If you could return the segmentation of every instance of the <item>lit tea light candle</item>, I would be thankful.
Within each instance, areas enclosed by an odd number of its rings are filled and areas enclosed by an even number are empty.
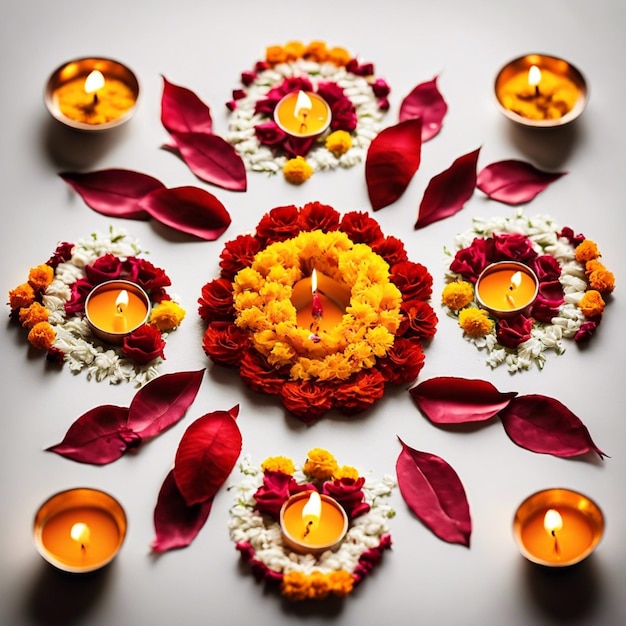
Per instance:
[[[297,137],[312,137],[323,133],[328,127],[331,121],[331,111],[327,102],[318,94],[311,92],[298,91],[289,93],[280,100],[276,106],[274,113],[275,122],[285,133]]]
[[[586,106],[587,96],[586,82],[579,70],[569,63],[561,59],[545,55],[531,54],[516,59],[504,66],[497,75],[495,83],[495,92],[498,103],[503,113],[512,120],[527,126],[548,127],[562,125],[572,121],[580,115]]]
[[[297,312],[297,323],[300,328],[305,328],[315,333],[323,331],[328,331],[340,324],[346,309],[350,302],[350,292],[336,281],[323,273],[314,269],[309,277],[305,277],[296,283],[293,287],[291,300]]]
[[[523,556],[532,562],[551,567],[560,567],[572,565],[581,561],[594,551],[604,534],[604,517],[598,505],[586,496],[566,489],[548,489],[534,494],[525,500],[516,511],[513,524],[514,535]]]
[[[135,284],[128,281],[115,280],[103,283],[95,287],[86,298],[85,305],[85,315],[93,334],[100,339],[113,344],[120,344],[125,336],[135,330],[148,321],[151,308],[150,301],[145,291]]]
[[[117,126],[126,121],[133,115],[139,95],[139,85],[137,79],[131,70],[117,61],[101,58],[85,58],[72,61],[57,68],[49,78],[44,95],[46,105],[53,117],[68,126],[82,130],[103,130]]]
[[[102,568],[113,560],[118,553],[125,538],[127,524],[125,512],[117,500],[102,491],[85,488],[78,488],[58,493],[53,496],[40,507],[35,517],[33,530],[35,544],[42,557],[51,564],[61,570],[74,573],[86,573]]]
[[[282,506],[280,514],[280,524],[285,545],[292,550],[300,553],[317,555],[329,550],[336,550],[340,545],[348,529],[348,520],[346,512],[340,504],[332,498],[316,491],[306,491],[294,495]]]
[[[477,303],[495,317],[504,319],[527,313],[537,297],[539,282],[535,273],[527,266],[521,263],[512,261],[504,261],[488,265],[480,275],[476,283],[475,289]]]

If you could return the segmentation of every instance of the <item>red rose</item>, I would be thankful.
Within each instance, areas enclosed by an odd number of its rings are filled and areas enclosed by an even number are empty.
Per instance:
[[[530,339],[533,323],[532,319],[527,318],[522,315],[518,315],[508,320],[502,318],[497,325],[496,335],[498,343],[504,347],[515,348],[520,344]]]
[[[241,73],[241,81],[244,86],[250,86],[254,81],[256,77],[256,72],[248,70],[246,70]]]
[[[92,264],[85,265],[85,271],[87,279],[92,285],[99,284],[111,280],[119,279],[122,269],[122,263],[115,255],[108,253],[96,259]]]
[[[532,242],[527,236],[516,233],[510,233],[498,234],[494,233],[491,239],[487,240],[487,256],[490,261],[512,260],[524,263],[529,264],[537,257],[537,253],[533,248]]]
[[[415,336],[425,339],[429,339],[435,336],[438,319],[435,312],[429,303],[421,300],[410,300],[402,303],[401,310],[403,314],[399,330],[398,335],[406,336],[410,337]]]
[[[387,82],[381,78],[377,78],[371,85],[374,95],[378,98],[384,98],[390,94],[390,88]]]
[[[336,406],[342,410],[346,415],[353,415],[362,411],[369,407],[376,401],[383,397],[385,381],[382,374],[377,370],[363,370],[349,379],[345,382],[335,387],[333,391]]]
[[[74,246],[74,244],[66,242],[61,242],[57,247],[55,251],[46,264],[51,266],[55,270],[59,263],[68,261],[71,257]]]
[[[413,382],[418,376],[424,364],[425,358],[420,341],[414,338],[412,339],[398,337],[385,357],[378,362],[380,371],[385,380],[390,383],[398,385]]]
[[[558,280],[561,274],[561,268],[557,260],[553,257],[549,255],[540,255],[534,261],[533,268],[540,282]]]
[[[450,266],[451,271],[459,274],[466,280],[475,283],[479,275],[488,264],[486,253],[487,244],[485,239],[479,238],[475,238],[470,246],[457,252]]]
[[[272,366],[268,365],[264,357],[254,350],[246,350],[242,355],[241,361],[239,365],[240,369],[239,373],[241,378],[253,391],[272,395],[276,395],[280,393],[285,381],[288,371],[275,370]]]
[[[308,203],[301,209],[298,222],[299,228],[303,231],[321,230],[324,232],[336,231],[339,225],[340,214],[335,209],[328,205],[316,201]]]
[[[324,384],[298,380],[285,382],[280,390],[281,401],[287,410],[303,422],[309,424],[320,418],[321,416],[332,408],[332,392],[323,385]]]
[[[217,364],[227,366],[239,366],[244,352],[248,344],[248,337],[247,333],[231,323],[224,321],[216,321],[209,324],[203,337],[203,349],[206,355]]]
[[[283,504],[292,494],[314,488],[312,486],[306,485],[298,485],[292,476],[279,471],[265,470],[263,478],[263,484],[257,490],[254,495],[256,502],[256,508],[260,513],[268,515],[276,521],[279,519],[281,509]]]
[[[569,227],[564,227],[558,235],[560,237],[566,238],[573,247],[576,247],[587,238],[582,234],[575,235],[573,230]]]
[[[85,301],[94,286],[91,282],[86,279],[77,279],[71,286],[71,294],[70,299],[66,302],[64,307],[67,314],[72,315],[83,312]]]
[[[395,284],[402,293],[403,301],[416,300],[426,300],[431,297],[433,280],[426,267],[421,264],[409,261],[404,261],[393,266],[390,277],[391,281]]]
[[[576,333],[574,337],[574,342],[584,342],[589,341],[595,332],[599,323],[599,318],[598,322],[594,321],[588,321],[584,322]]]
[[[251,265],[255,255],[260,251],[261,246],[258,240],[252,235],[239,235],[233,240],[226,243],[220,255],[220,260],[221,276],[231,281],[237,272],[242,269]]]
[[[392,236],[388,236],[372,242],[371,247],[374,252],[378,254],[391,266],[393,266],[401,262],[408,260],[408,256],[403,243],[400,239]]]
[[[324,81],[326,82],[320,82],[318,86],[317,92],[331,107],[336,103],[346,99],[343,88],[334,82]]]
[[[171,285],[171,281],[163,269],[154,266],[151,262],[144,259],[138,259],[130,256],[124,264],[124,273],[128,267],[130,271],[128,279],[139,284],[147,291],[151,293],[155,290],[161,290],[163,288]]]
[[[364,494],[362,490],[365,480],[362,476],[357,479],[343,478],[339,480],[328,481],[323,484],[322,493],[328,495],[338,501],[347,513],[349,519],[353,519],[358,516],[367,513],[370,509],[370,505],[364,501]]]
[[[284,142],[288,135],[273,121],[263,123],[255,125],[254,130],[257,138],[261,144],[272,146],[279,146]]]
[[[342,219],[341,224],[341,230],[346,233],[353,243],[364,243],[370,245],[377,240],[383,237],[382,231],[377,221],[372,218],[365,212],[352,211],[345,214]]]
[[[256,232],[258,237],[264,246],[277,241],[283,241],[296,236],[299,232],[298,220],[299,212],[297,208],[293,205],[288,205],[274,208],[265,214],[257,226]]]
[[[201,296],[198,300],[199,307],[198,312],[201,318],[206,321],[225,320],[232,319],[235,313],[233,305],[233,294],[231,282],[224,278],[218,278],[206,284],[202,287]]]
[[[353,131],[357,126],[357,116],[355,107],[349,99],[344,97],[344,98],[335,103],[331,107],[332,116],[330,128],[334,131],[339,130],[343,130],[347,132]]]
[[[122,353],[140,365],[146,364],[158,357],[165,358],[164,353],[165,343],[159,331],[154,327],[148,324],[144,324],[124,338],[121,350]]]
[[[532,316],[540,322],[545,323],[551,323],[552,318],[558,314],[559,308],[564,303],[564,290],[559,280],[544,282],[540,283],[538,295],[532,307]]]
[[[381,537],[380,543],[376,547],[368,549],[359,557],[359,561],[353,573],[355,580],[355,584],[361,581],[373,570],[374,566],[378,564],[382,558],[384,550],[390,549],[392,544],[390,534],[387,533]]]
[[[311,137],[303,137],[287,136],[282,145],[283,149],[290,158],[298,156],[305,156],[309,151],[315,142],[316,138],[315,136]]]

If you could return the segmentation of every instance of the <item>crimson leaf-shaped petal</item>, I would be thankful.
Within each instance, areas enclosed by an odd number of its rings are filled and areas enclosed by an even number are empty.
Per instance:
[[[180,420],[196,397],[205,370],[191,372],[180,372],[162,375],[150,381],[136,393],[130,405],[127,426],[142,438],[154,437]]]
[[[447,104],[438,89],[436,82],[438,77],[437,76],[431,80],[420,84],[415,87],[407,97],[402,101],[399,113],[399,121],[420,118],[422,119],[422,142],[425,142],[437,135],[441,128],[443,120],[447,112]]]
[[[456,377],[437,377],[425,381],[410,389],[409,391],[415,403],[428,419],[435,423],[442,424],[456,424],[486,421],[495,415],[502,409],[516,396],[518,392],[509,392],[501,393],[490,383],[486,381],[460,378]]]
[[[512,159],[489,164],[479,172],[477,179],[477,187],[491,199],[511,205],[517,205],[528,202],[541,192],[551,183],[563,176],[566,172],[548,172],[540,170],[529,163]]]
[[[171,133],[179,133],[194,132],[211,134],[212,130],[212,121],[209,107],[192,91],[187,88],[173,84],[163,77],[164,84],[161,105],[161,120],[164,127]]]
[[[194,132],[180,133],[171,133],[182,158],[194,174],[203,181],[231,191],[245,191],[247,187],[247,177],[244,163],[240,156],[232,145],[218,135]]]
[[[393,126],[383,129],[370,144],[367,154],[365,166],[366,181],[369,197],[373,210],[376,211],[395,202],[405,191],[421,162],[422,128],[422,120],[419,118],[403,121]]]
[[[200,188],[188,186],[166,189],[160,189],[146,196],[140,203],[143,209],[149,213],[156,220],[172,228],[205,240],[213,241],[221,236],[231,223],[231,217],[222,203],[212,194]]]
[[[602,458],[606,455],[594,443],[587,428],[575,414],[559,401],[553,398],[536,394],[530,394],[515,398],[499,414],[507,435],[519,446],[534,452],[563,457],[572,457],[594,451]]]
[[[464,488],[457,474],[447,462],[435,455],[413,449],[399,439],[402,446],[396,465],[396,472],[401,495],[409,507],[422,522],[439,538],[450,543],[458,543],[469,547],[472,527],[469,507]]]
[[[232,470],[240,454],[242,445],[242,437],[236,422],[238,411],[238,404],[229,411],[216,411],[199,418],[188,427],[179,444],[175,459],[174,474],[178,488],[188,506],[200,503],[213,498],[225,481]]]
[[[145,210],[139,206],[139,201],[154,190],[164,188],[163,183],[153,177],[136,171],[121,169],[107,169],[87,173],[65,172],[58,175],[79,194],[87,205],[95,211],[106,216],[142,220],[148,220],[149,216]]]
[[[126,429],[129,408],[112,405],[101,405],[81,415],[68,430],[63,440],[58,444],[51,446],[47,450],[78,462],[99,465],[108,464],[120,458],[127,449],[127,444],[120,434]]]
[[[160,490],[154,512],[155,538],[151,546],[154,552],[161,553],[171,549],[181,548],[190,544],[204,525],[210,513],[213,502],[212,498],[203,502],[188,507],[177,486],[172,469],[165,479]]]
[[[413,228],[419,229],[439,220],[449,217],[462,209],[466,201],[472,196],[476,183],[476,169],[480,148],[456,159],[449,168],[432,178],[427,187],[419,207],[418,218]]]

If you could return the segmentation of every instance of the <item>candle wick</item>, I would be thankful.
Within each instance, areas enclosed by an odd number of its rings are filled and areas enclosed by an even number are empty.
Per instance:
[[[299,132],[302,133],[306,132],[307,128],[306,120],[308,115],[308,111],[302,111],[301,115],[302,119],[300,126]]]
[[[121,305],[117,305],[117,310],[118,314],[122,314],[123,313],[123,309]]]
[[[535,85],[535,97],[539,97],[540,95],[539,84]]]
[[[98,102],[98,97],[97,92],[94,92],[93,99],[93,105],[96,105]]]
[[[557,531],[553,530],[551,532],[552,536],[554,539],[554,550],[557,555],[561,554],[560,553],[560,549],[557,536],[556,537],[556,532]]]
[[[310,527],[312,526],[313,522],[311,521],[309,521],[306,526],[303,534],[303,538],[304,538],[308,535],[310,531]]]
[[[81,543],[81,551],[85,552],[86,551],[86,547],[84,543]]]

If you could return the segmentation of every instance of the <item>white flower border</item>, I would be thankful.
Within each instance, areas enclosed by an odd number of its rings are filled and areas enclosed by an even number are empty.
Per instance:
[[[504,364],[511,373],[529,369],[533,364],[542,369],[546,361],[545,350],[552,350],[559,355],[566,351],[561,339],[572,339],[586,319],[578,305],[588,287],[584,265],[575,260],[575,249],[566,238],[557,236],[562,229],[552,218],[546,215],[527,217],[522,209],[517,209],[512,217],[473,218],[473,228],[456,236],[454,251],[444,250],[449,259],[448,267],[456,252],[469,246],[476,237],[489,238],[495,233],[515,233],[525,235],[531,240],[534,250],[540,255],[549,254],[557,260],[561,267],[561,275],[559,279],[565,293],[565,302],[560,306],[558,316],[552,318],[551,325],[537,322],[533,325],[530,339],[518,345],[516,349],[508,349],[497,343],[495,331],[483,337],[469,337],[464,332],[463,336],[480,350],[484,349],[488,352],[487,363],[492,369]],[[461,277],[448,269],[445,276],[447,282],[453,282]],[[457,319],[458,312],[449,311],[449,315]]]
[[[370,504],[370,511],[352,520],[345,538],[337,552],[327,551],[318,556],[297,554],[284,546],[279,523],[259,513],[255,508],[254,494],[263,483],[263,472],[260,467],[251,465],[250,456],[244,456],[238,467],[243,479],[235,486],[236,502],[230,509],[231,520],[228,525],[231,539],[234,543],[248,542],[254,550],[254,556],[272,571],[285,574],[289,572],[297,571],[309,575],[314,571],[325,573],[342,570],[354,573],[362,554],[368,550],[378,546],[383,535],[389,532],[387,521],[396,514],[387,501],[396,485],[395,479],[389,475],[385,475],[377,482],[366,480],[362,488],[365,501]],[[294,474],[295,480],[300,484],[308,481],[299,467]]]
[[[56,336],[52,347],[62,351],[65,361],[72,372],[77,373],[86,369],[88,380],[94,379],[99,382],[107,380],[112,384],[132,381],[138,387],[159,375],[159,367],[163,361],[160,357],[144,365],[140,365],[118,353],[115,349],[93,344],[93,336],[87,322],[84,317],[73,316],[68,319],[65,311],[65,303],[71,299],[71,285],[79,279],[86,277],[85,266],[92,263],[100,257],[108,253],[120,258],[145,254],[136,240],[131,239],[124,230],[111,227],[106,235],[94,232],[89,239],[79,240],[72,249],[72,256],[68,261],[60,263],[55,270],[55,276],[52,282],[43,292],[42,303],[49,312],[48,321],[55,330]],[[167,333],[162,333],[163,339],[167,337]]]
[[[345,67],[326,62],[320,63],[303,59],[298,59],[292,62],[278,64],[272,68],[259,72],[252,83],[245,88],[246,96],[236,101],[236,108],[231,112],[226,140],[232,144],[244,161],[247,169],[275,174],[281,170],[288,159],[287,155],[274,155],[271,148],[260,143],[255,134],[254,127],[268,120],[267,115],[255,114],[254,109],[258,100],[263,99],[272,88],[280,84],[286,78],[302,76],[309,78],[316,90],[319,82],[334,82],[344,89],[344,94],[355,106],[357,118],[357,126],[351,133],[353,143],[351,148],[341,155],[337,157],[325,147],[324,141],[329,131],[323,134],[305,157],[314,170],[330,170],[338,167],[349,168],[363,161],[369,145],[379,132],[384,113],[379,107],[371,85],[366,78],[349,72]]]

